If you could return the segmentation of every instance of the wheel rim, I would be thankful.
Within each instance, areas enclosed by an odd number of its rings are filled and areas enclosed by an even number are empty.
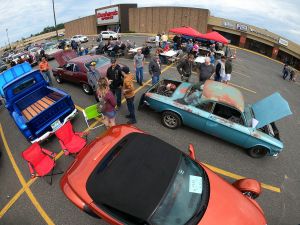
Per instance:
[[[177,126],[177,120],[174,116],[170,115],[166,115],[164,118],[164,121],[167,126],[173,128]]]
[[[83,88],[84,92],[89,93],[90,91],[90,89],[88,85],[87,84],[83,84]]]
[[[56,80],[59,84],[61,81],[60,77],[57,76],[56,79]]]

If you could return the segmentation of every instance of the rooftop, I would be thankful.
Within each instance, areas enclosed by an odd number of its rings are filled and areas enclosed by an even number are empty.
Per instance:
[[[242,112],[244,111],[244,101],[242,93],[237,89],[227,84],[221,83],[222,82],[217,82],[210,80],[209,80],[205,82],[203,90],[202,97],[203,98],[214,101],[223,103],[227,105],[231,106],[237,109]]]

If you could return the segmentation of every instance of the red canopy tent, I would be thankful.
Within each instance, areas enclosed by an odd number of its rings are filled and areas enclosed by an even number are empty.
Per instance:
[[[209,40],[214,40],[212,41],[220,42],[224,44],[228,44],[229,42],[229,40],[222,36],[222,35],[215,31],[211,32],[205,34],[202,34],[198,36],[197,37]]]
[[[196,37],[202,35],[204,35],[191,27],[185,26],[181,27],[179,27],[170,29],[169,32],[175,33],[177,34],[188,35],[186,36]]]

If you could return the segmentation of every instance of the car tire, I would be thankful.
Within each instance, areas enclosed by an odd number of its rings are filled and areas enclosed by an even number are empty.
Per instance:
[[[260,146],[255,146],[249,149],[248,150],[248,155],[252,157],[253,158],[262,158],[267,155],[268,151],[268,149],[264,147]]]
[[[58,84],[64,83],[63,82],[62,78],[58,75],[54,77],[56,78],[55,79]]]
[[[181,126],[181,119],[179,115],[173,112],[169,111],[164,111],[166,112],[163,112],[161,119],[162,124],[166,127],[170,129],[176,129]]]
[[[93,90],[91,86],[85,83],[82,84],[82,89],[85,94],[92,95],[93,94]]]
[[[110,40],[113,40],[113,36],[110,36]]]

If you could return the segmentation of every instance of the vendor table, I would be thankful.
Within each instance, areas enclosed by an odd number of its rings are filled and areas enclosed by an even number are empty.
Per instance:
[[[173,50],[169,50],[169,51],[161,53],[159,54],[162,56],[169,57],[173,57],[177,55],[178,53],[178,51]]]
[[[137,53],[138,50],[142,49],[142,47],[139,47],[131,49],[128,51],[131,53]]]

